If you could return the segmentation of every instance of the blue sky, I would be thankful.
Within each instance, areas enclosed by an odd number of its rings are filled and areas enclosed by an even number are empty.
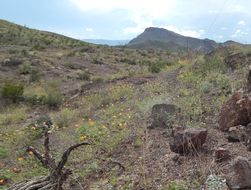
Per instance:
[[[184,35],[200,38],[209,38],[221,42],[229,39],[245,43],[251,43],[251,11],[248,10],[251,8],[251,1],[245,0],[0,0],[0,18],[33,28],[44,30],[52,31],[79,39],[109,39],[113,40],[120,39],[131,39],[143,32],[146,27],[152,26],[165,28]]]

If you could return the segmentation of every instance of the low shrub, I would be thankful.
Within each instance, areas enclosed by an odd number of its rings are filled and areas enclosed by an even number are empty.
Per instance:
[[[1,96],[3,99],[7,99],[10,100],[15,103],[22,98],[24,90],[24,85],[19,83],[13,82],[6,82],[1,89]]]
[[[27,62],[24,63],[20,65],[19,66],[19,73],[25,75],[31,73],[32,69],[31,64]]]
[[[41,76],[40,75],[39,71],[35,69],[32,69],[30,73],[29,81],[31,82],[35,82],[39,81]]]
[[[91,77],[90,73],[86,71],[82,71],[78,73],[78,79],[83,80],[89,81]]]
[[[47,94],[45,100],[45,104],[51,109],[59,108],[63,101],[63,98],[58,88],[55,84],[52,83],[50,84],[46,87],[46,92]]]
[[[7,148],[5,148],[1,146],[0,147],[0,159],[6,158],[7,157],[7,153],[8,153],[6,149]]]
[[[74,111],[67,108],[63,108],[54,118],[54,122],[57,126],[61,128],[64,127],[68,127],[74,120],[76,116],[75,117],[75,113]]]

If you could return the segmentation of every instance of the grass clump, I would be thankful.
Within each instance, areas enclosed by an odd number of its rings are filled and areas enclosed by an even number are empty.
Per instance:
[[[25,119],[26,115],[26,109],[22,107],[20,108],[8,108],[4,113],[0,114],[0,124],[3,125],[8,125],[18,123],[23,120]]]
[[[54,122],[59,128],[66,127],[67,127],[75,120],[76,116],[74,111],[67,108],[63,108],[63,110],[62,108],[58,114],[57,112],[57,114],[54,118]]]
[[[51,109],[55,109],[59,108],[63,101],[63,98],[56,84],[52,83],[50,83],[46,88],[46,92],[47,94],[45,98],[45,104]]]
[[[31,64],[27,62],[24,63],[20,65],[19,66],[19,73],[25,75],[31,73],[32,69]]]

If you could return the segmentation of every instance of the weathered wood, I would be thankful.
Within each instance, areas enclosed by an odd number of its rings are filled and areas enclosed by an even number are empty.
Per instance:
[[[49,170],[49,174],[48,176],[36,177],[30,180],[26,180],[22,182],[17,183],[8,188],[7,190],[62,190],[63,183],[67,180],[68,176],[72,173],[72,171],[64,167],[67,162],[71,152],[77,148],[84,145],[90,145],[90,143],[86,142],[81,143],[70,146],[63,154],[60,161],[57,164],[50,152],[50,139],[48,130],[46,130],[44,134],[44,154],[35,148],[31,146],[27,147],[27,151],[31,151],[36,158],[41,162],[43,166]]]

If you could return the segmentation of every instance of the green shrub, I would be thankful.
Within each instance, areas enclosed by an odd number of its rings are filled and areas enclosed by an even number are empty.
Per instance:
[[[159,63],[151,63],[148,68],[148,70],[152,73],[159,73],[161,71],[162,65]]]
[[[200,85],[200,90],[204,93],[209,93],[213,88],[214,87],[213,84],[212,84],[208,81],[203,81]]]
[[[57,108],[59,108],[63,101],[63,98],[60,92],[59,93],[59,89],[54,85],[56,84],[50,84],[48,85],[46,90],[47,94],[45,100],[45,104],[47,104],[50,109]]]
[[[5,83],[1,90],[1,97],[5,99],[8,99],[14,102],[17,102],[21,97],[22,99],[23,91],[24,93],[24,88],[23,84],[21,84],[13,82],[9,82]]]
[[[89,72],[83,71],[81,72],[79,72],[78,75],[78,79],[82,80],[86,80],[89,81],[91,76]]]
[[[25,75],[31,73],[32,69],[31,64],[26,62],[20,65],[19,66],[19,73]]]
[[[30,73],[29,81],[32,82],[36,82],[40,80],[40,74],[38,70],[34,69],[32,69]]]
[[[6,149],[7,148],[5,148],[1,146],[0,147],[0,159],[6,158],[7,157],[7,153],[8,153]]]
[[[75,113],[74,111],[67,108],[63,108],[54,118],[54,121],[57,126],[61,128],[62,127],[67,127],[74,121],[75,117]]]

